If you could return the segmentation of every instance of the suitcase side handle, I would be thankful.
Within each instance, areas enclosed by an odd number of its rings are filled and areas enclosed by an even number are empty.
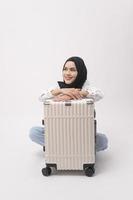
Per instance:
[[[67,100],[69,101],[65,101],[65,106],[71,106],[71,101]]]

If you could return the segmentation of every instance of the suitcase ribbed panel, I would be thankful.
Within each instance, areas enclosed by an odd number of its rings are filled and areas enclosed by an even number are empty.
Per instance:
[[[50,101],[49,105],[44,104],[44,108],[45,134],[45,157],[46,163],[52,163],[57,164],[57,169],[66,170],[76,169],[78,170],[83,169],[83,164],[95,163],[95,145],[94,122],[94,104],[87,104],[86,100],[75,100],[77,101],[72,101],[70,106],[66,106],[64,102],[58,102]]]

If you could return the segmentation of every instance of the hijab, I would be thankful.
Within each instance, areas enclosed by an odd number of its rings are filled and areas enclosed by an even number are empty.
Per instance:
[[[70,61],[74,62],[78,73],[76,79],[74,80],[75,81],[69,84],[67,84],[63,81],[58,81],[59,87],[62,88],[79,88],[81,89],[83,85],[87,78],[87,69],[84,62],[82,58],[78,57],[74,56],[76,57],[71,57],[66,60],[63,67],[64,70],[65,64],[69,61]]]

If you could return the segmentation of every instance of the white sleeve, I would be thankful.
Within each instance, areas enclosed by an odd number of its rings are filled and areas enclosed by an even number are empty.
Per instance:
[[[92,98],[95,102],[98,101],[104,97],[104,94],[103,93],[100,89],[90,86],[87,81],[83,86],[83,88],[82,89],[88,92],[88,96],[87,94],[86,98]]]
[[[55,86],[48,88],[50,89],[44,90],[43,95],[42,93],[39,97],[39,101],[43,102],[47,99],[50,99],[54,97],[54,94],[53,96],[51,92],[54,88],[55,89],[60,87],[56,84]]]

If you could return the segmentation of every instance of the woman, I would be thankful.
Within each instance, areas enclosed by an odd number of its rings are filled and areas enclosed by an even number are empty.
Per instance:
[[[50,88],[42,94],[39,98],[39,100],[43,102],[46,99],[51,99],[51,98],[56,101],[62,101],[74,99],[91,98],[95,101],[97,101],[103,98],[103,95],[101,91],[93,87],[90,87],[89,83],[87,80],[87,69],[84,62],[82,58],[78,57],[69,57],[64,64],[62,72],[63,80],[64,81],[58,81],[56,85],[54,87]],[[30,135],[31,140],[43,146],[45,146],[45,133],[44,127],[32,127],[30,130]],[[103,134],[97,133],[96,136],[96,151],[100,151],[106,149],[108,145],[108,141],[106,136]]]

